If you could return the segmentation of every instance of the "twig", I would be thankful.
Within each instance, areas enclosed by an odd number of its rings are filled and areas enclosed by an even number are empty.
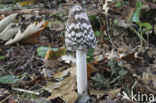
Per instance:
[[[9,96],[8,96],[0,102],[1,103],[5,102],[8,98],[9,100]]]
[[[23,92],[31,94],[40,95],[40,93],[35,91],[26,90],[17,88],[14,88],[12,89],[20,92]]]

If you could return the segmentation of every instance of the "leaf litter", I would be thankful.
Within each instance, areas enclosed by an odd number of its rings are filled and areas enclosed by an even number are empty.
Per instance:
[[[39,102],[40,100],[45,102],[56,102],[60,103],[65,102],[70,103],[74,103],[78,98],[76,90],[75,58],[74,53],[60,48],[64,47],[64,25],[67,18],[67,6],[65,5],[61,5],[57,6],[56,4],[66,3],[54,0],[52,3],[53,5],[49,5],[43,1],[45,3],[27,2],[23,2],[17,3],[15,8],[12,8],[12,11],[0,11],[1,16],[0,27],[0,66],[1,88],[0,101],[15,103],[15,101],[24,102]],[[156,27],[154,15],[155,5],[153,1],[148,2],[138,0],[126,1],[116,1],[108,0],[100,2],[100,1],[93,0],[92,2],[88,2],[87,7],[90,17],[96,17],[98,23],[93,22],[90,18],[92,24],[96,31],[97,41],[97,48],[94,50],[89,50],[87,54],[89,88],[91,99],[91,103],[101,103],[108,102],[117,103],[121,102],[124,103],[131,102],[131,91],[149,94],[156,94],[156,89],[155,72],[156,64],[155,35]],[[40,96],[37,97],[30,93],[38,91],[40,92]],[[142,39],[140,35],[147,41],[147,43],[143,42],[141,47],[140,43]],[[58,10],[63,8],[66,12],[62,13]],[[153,30],[147,33],[145,29],[149,28]],[[41,47],[46,48],[46,50],[37,51]],[[88,6],[95,9],[90,12]],[[133,23],[137,21],[141,21],[141,23]],[[20,77],[18,82],[16,77]],[[150,9],[147,4],[151,5]],[[49,8],[49,11],[44,9]],[[25,91],[24,93],[18,90]],[[31,91],[28,94],[26,91]],[[16,28],[12,27],[13,24]],[[138,29],[140,25],[141,29]],[[147,14],[150,16],[145,16]],[[67,3],[71,2],[70,0]]]

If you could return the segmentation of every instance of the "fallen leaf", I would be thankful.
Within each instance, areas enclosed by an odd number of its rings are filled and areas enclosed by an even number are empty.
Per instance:
[[[87,66],[87,76],[88,78],[92,75],[90,74],[94,72],[98,70],[94,67],[94,65],[90,63],[88,63]]]
[[[58,71],[55,75],[54,73],[53,78],[57,79],[58,80],[60,81],[58,82],[48,82],[47,86],[46,86],[43,88],[51,92],[51,96],[47,98],[49,99],[48,100],[54,99],[58,97],[62,97],[64,101],[65,100],[68,103],[75,103],[75,101],[76,101],[78,97],[76,91],[75,93],[76,87],[76,68],[75,66],[70,68],[69,68],[63,71]],[[89,73],[94,71],[95,68],[94,68],[92,64],[88,64],[88,67],[87,67],[89,70],[88,69]]]
[[[96,90],[93,88],[89,88],[90,94],[91,95],[95,95],[97,98],[98,99],[105,95],[108,95],[108,91],[100,90]]]
[[[46,47],[42,46],[38,48],[37,47],[37,51],[38,55],[42,57],[43,58],[45,58],[47,52],[49,48],[50,47]]]
[[[97,70],[108,71],[108,67],[109,69],[108,64],[108,60],[106,59],[101,59],[101,60],[93,62],[94,66],[97,68],[99,69]]]
[[[42,46],[38,48],[37,50],[38,56],[39,54],[42,58],[49,59],[57,59],[63,55],[65,54],[66,50],[64,47],[57,48],[43,47]]]
[[[71,92],[66,93],[63,95],[61,96],[64,98],[65,98],[66,103],[75,103],[75,101],[76,101],[78,97],[76,92],[75,91],[71,91]]]
[[[110,55],[109,53],[108,59],[115,59],[119,58],[119,56],[117,52],[112,49]]]
[[[32,100],[32,103],[52,103],[46,99],[48,98],[43,97],[39,97],[41,98],[38,98],[34,100]]]
[[[119,27],[128,28],[134,26],[136,25],[131,22],[129,22],[127,21],[122,19],[118,19],[118,21],[115,25]]]
[[[53,50],[48,49],[45,56],[45,59],[49,59],[51,55],[53,52]]]
[[[63,30],[65,26],[63,22],[59,20],[52,20],[49,24],[48,26],[50,30],[60,31]]]
[[[33,17],[34,16],[31,12],[31,14],[23,14],[22,17],[23,18],[27,20]]]
[[[48,82],[47,86],[44,87],[44,89],[49,90],[47,91],[51,92],[51,96],[48,97],[48,100],[54,99],[58,97],[62,97],[67,103],[75,103],[75,102],[77,98],[77,93],[75,92],[76,86],[76,76],[71,75],[67,77],[63,80],[58,82]]]
[[[0,97],[4,96],[10,93],[9,92],[9,91],[3,88],[0,88]]]
[[[89,88],[90,94],[91,95],[95,95],[97,98],[98,99],[104,96],[104,95],[108,95],[110,98],[114,98],[120,93],[121,89],[121,88],[112,89],[108,90],[96,90],[93,88]]]
[[[124,57],[129,54],[135,51],[137,51],[133,49],[131,45],[127,45],[123,44],[122,46],[118,48],[117,52],[118,52],[120,58]]]
[[[25,44],[37,44],[38,43],[38,39],[41,34],[48,24],[48,22],[45,22],[43,21],[37,24],[36,27],[34,28],[35,30],[34,32],[31,32],[31,33],[30,32],[28,32],[29,29],[26,29],[23,34],[25,35],[30,33],[31,35],[27,37],[27,36],[21,42]],[[27,31],[26,30],[27,30]],[[31,33],[32,33],[32,34]]]
[[[45,59],[57,59],[63,55],[65,54],[66,50],[64,47],[62,47],[57,50],[53,50],[53,48],[48,50],[46,54]]]
[[[54,73],[55,75],[56,69],[47,68],[43,68],[41,73],[44,74],[45,79],[46,78],[51,78]]]
[[[131,54],[127,54],[127,55],[122,57],[121,59],[125,61],[126,61],[126,63],[134,65],[135,64],[136,65],[140,65],[138,64],[142,63],[143,59],[139,57],[137,57],[136,58],[135,53],[129,53]]]
[[[3,14],[0,15],[0,20],[4,19],[6,16]]]
[[[54,68],[55,67],[60,63],[57,59],[61,57],[61,56],[65,54],[66,49],[64,47],[58,48],[60,49],[56,48],[44,48],[44,47],[40,48],[42,49],[42,48],[44,49],[42,50],[41,51],[39,47],[38,50],[38,54],[43,57],[44,55],[45,57],[45,59],[42,59],[46,67]],[[46,55],[45,53],[46,51]]]
[[[55,69],[56,67],[59,63],[57,60],[53,59],[42,59],[43,62],[45,67],[49,67],[50,68]]]
[[[18,31],[20,27],[16,24],[14,23],[12,23],[8,25],[0,34],[0,39],[4,41],[6,41],[10,39],[17,34]]]
[[[76,76],[76,67],[73,67],[69,68],[63,71],[58,71],[55,75],[54,73],[53,78],[61,80],[65,77],[70,74],[70,75],[75,76]]]
[[[156,89],[156,78],[155,80],[156,76],[156,75],[152,73],[150,71],[144,72],[141,78],[138,79],[141,80],[145,85],[150,87],[154,89]]]
[[[16,43],[20,41],[23,43],[29,44],[33,44],[38,42],[38,40],[37,40],[41,33],[45,28],[48,23],[49,22],[46,22],[42,21],[42,22],[35,24],[37,23],[30,24],[22,34],[20,29],[19,29],[17,34],[16,35],[13,39],[11,39],[4,44],[6,45],[11,45]]]
[[[76,63],[76,58],[70,55],[62,55],[64,56],[60,56],[62,57],[58,60],[63,61],[68,64],[72,63]]]
[[[110,98],[114,98],[120,93],[121,89],[122,88],[115,88],[117,89],[112,89],[108,91],[108,95]]]
[[[33,3],[33,1],[24,1],[19,4],[23,7],[24,7],[28,5],[32,5]]]
[[[0,21],[0,32],[4,30],[3,29],[7,27],[10,23],[14,23],[16,20],[17,13],[13,14],[12,14],[8,16]]]

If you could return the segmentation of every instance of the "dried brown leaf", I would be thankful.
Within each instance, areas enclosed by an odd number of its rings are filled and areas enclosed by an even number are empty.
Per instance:
[[[41,34],[48,24],[48,22],[40,22],[42,23],[38,23],[34,29],[35,29],[35,31],[31,33],[30,32],[31,35],[24,38],[21,42],[25,44],[37,44],[38,43],[38,39]],[[26,34],[24,35],[29,34],[29,32],[28,30],[30,29],[26,29],[23,34]]]
[[[94,67],[94,65],[90,63],[88,63],[87,66],[87,76],[88,78],[92,75],[90,74],[94,72],[98,70]]]
[[[93,88],[89,88],[90,92],[90,95],[95,95],[97,98],[98,99],[105,95],[107,95],[111,98],[115,98],[120,92],[121,88],[112,89],[108,90],[96,90]]]
[[[76,63],[76,58],[70,55],[62,55],[64,56],[60,56],[62,57],[58,60],[63,61],[68,64],[72,63]]]
[[[19,30],[15,37],[13,38],[15,39],[11,39],[4,44],[7,45],[11,45],[20,41],[23,43],[32,44],[39,42],[37,40],[41,33],[45,28],[47,26],[48,22],[45,22],[43,21],[37,24],[35,23],[29,25],[23,33],[22,34],[20,28]]]
[[[0,21],[0,32],[4,30],[3,29],[7,27],[10,23],[14,23],[16,20],[17,13],[13,14],[12,14],[8,16]]]
[[[10,39],[17,34],[18,31],[20,27],[16,24],[14,23],[12,23],[8,25],[0,34],[0,39],[4,41],[6,41]]]
[[[89,88],[90,94],[91,95],[95,95],[97,98],[98,99],[103,96],[106,95],[108,95],[108,91],[100,90],[96,90],[92,88]]]
[[[69,71],[71,75],[70,75],[61,81],[57,82],[48,82],[47,86],[44,87],[44,89],[49,90],[47,91],[51,92],[51,96],[48,97],[48,100],[54,99],[58,97],[60,97],[68,103],[74,103],[76,101],[77,97],[77,93],[75,92],[76,86],[76,75],[75,71],[76,73],[75,66],[74,68],[70,68],[64,71],[62,72],[64,73],[59,72],[54,75],[55,78],[63,78]]]
[[[58,79],[62,79],[70,73],[71,76],[76,76],[76,68],[74,67],[70,67],[72,68],[69,68],[63,71],[60,71],[53,75],[53,77]]]
[[[121,89],[122,88],[116,88],[118,89],[113,89],[108,91],[108,95],[110,98],[114,98],[120,93]]]
[[[132,53],[128,54],[120,59],[122,59],[123,60],[127,62],[125,63],[132,64],[135,65],[133,64],[137,65],[141,64],[143,61],[143,59],[138,57],[135,57],[135,53]]]
[[[156,75],[154,74],[149,71],[145,72],[144,72],[141,78],[139,78],[145,85],[154,89],[156,89]]]

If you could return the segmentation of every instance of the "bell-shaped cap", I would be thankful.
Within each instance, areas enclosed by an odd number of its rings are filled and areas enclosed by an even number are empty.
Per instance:
[[[93,29],[92,28],[91,24],[86,13],[81,6],[77,5],[74,6],[69,9],[69,17],[67,21],[66,28],[65,37],[65,41],[67,49],[72,50],[88,50],[90,48],[95,48],[96,46],[96,40]]]

